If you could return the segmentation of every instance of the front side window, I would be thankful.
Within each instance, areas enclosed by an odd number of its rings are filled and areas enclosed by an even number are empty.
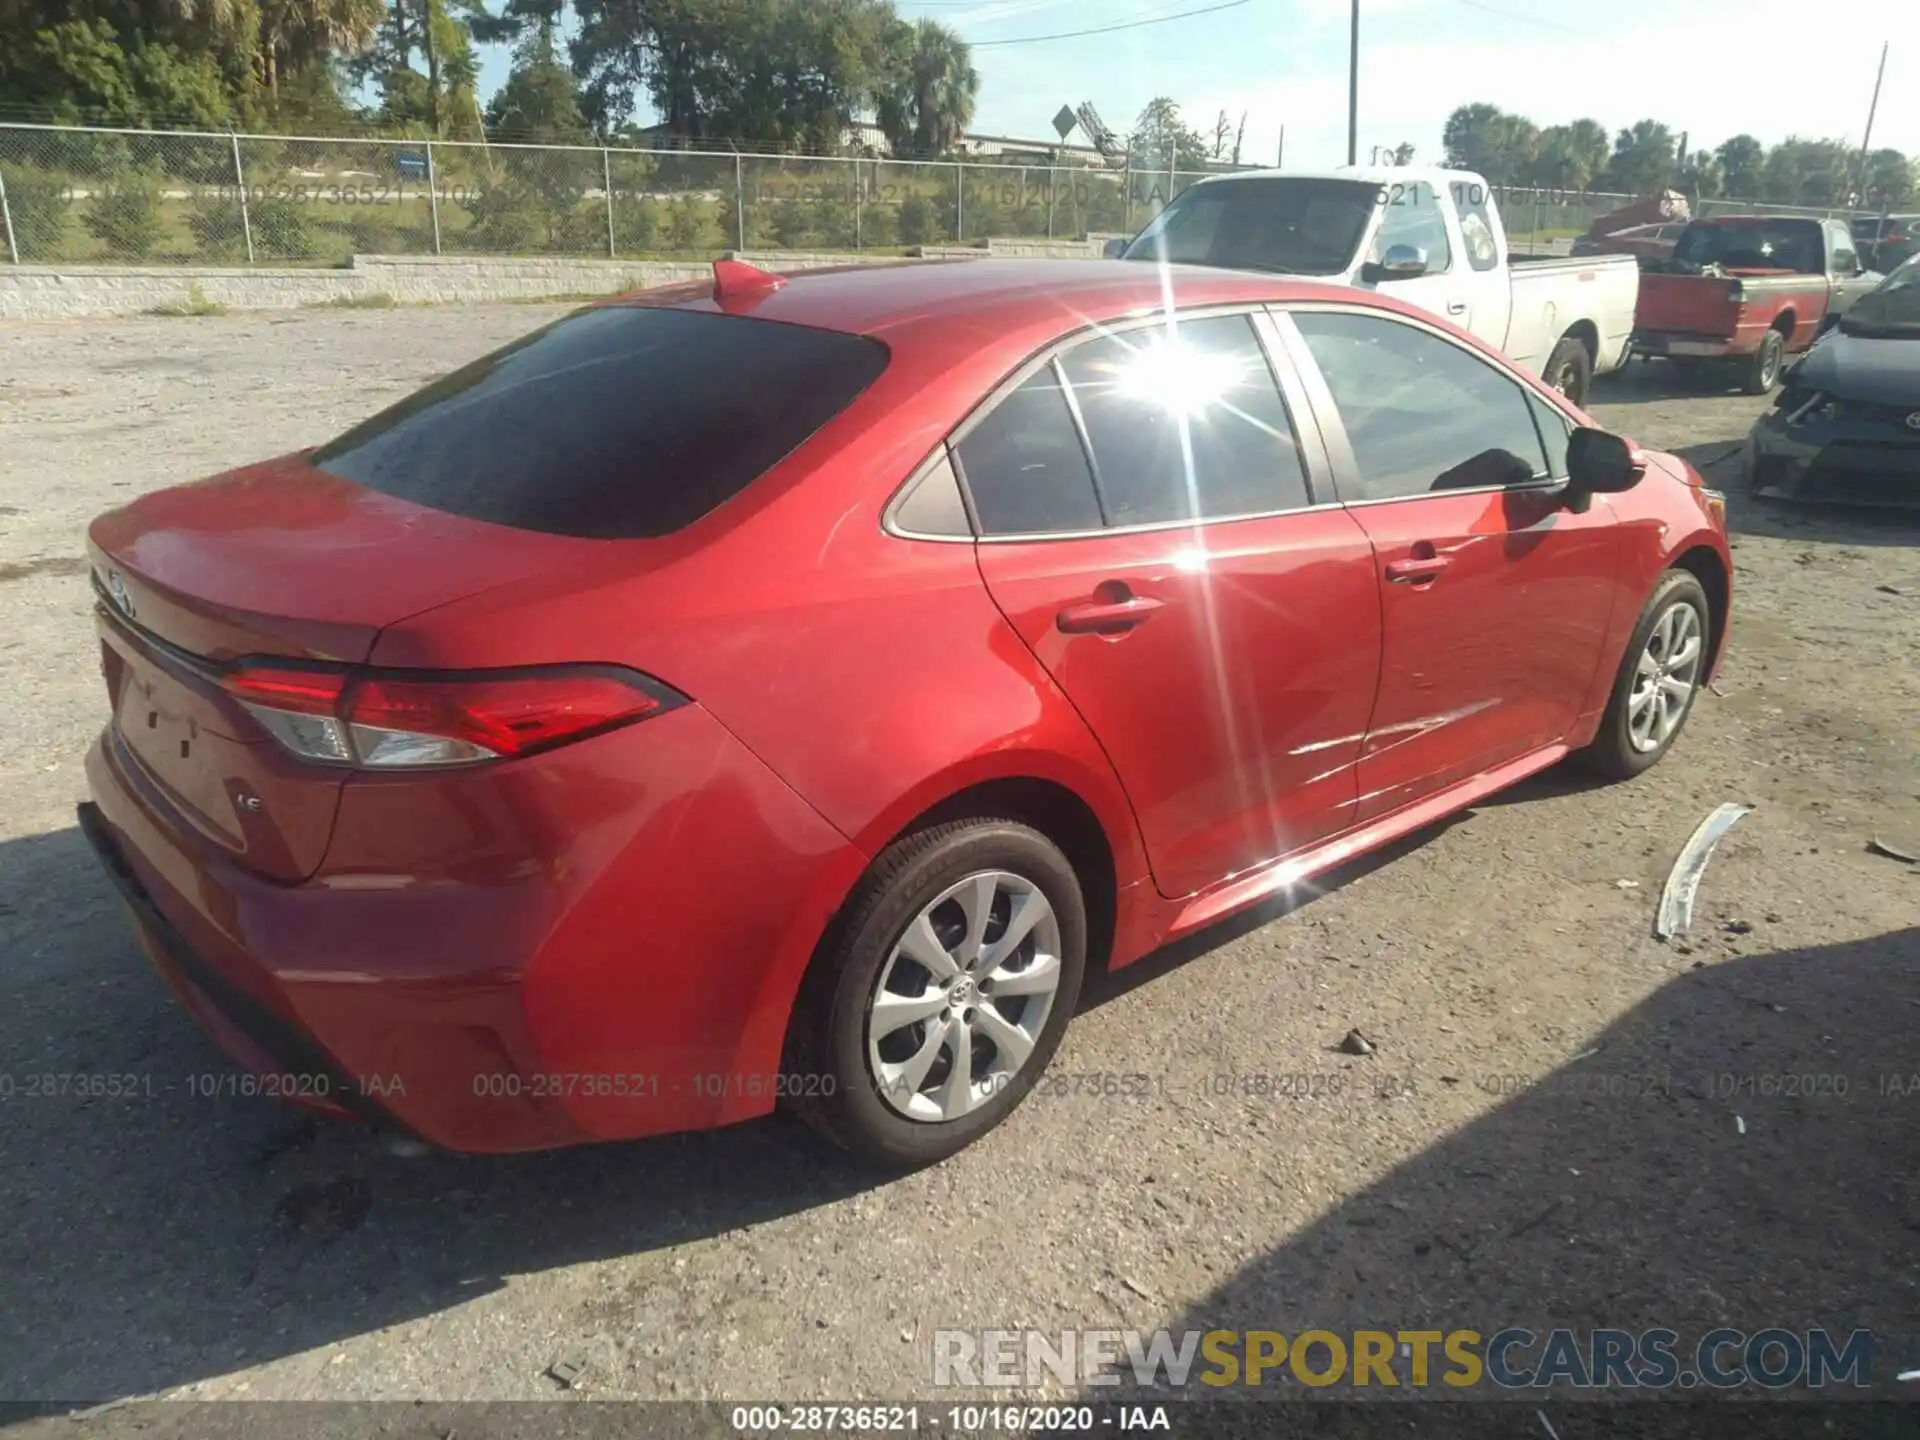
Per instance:
[[[1523,386],[1463,348],[1414,325],[1372,316],[1330,311],[1302,311],[1292,315],[1332,394],[1360,472],[1364,500],[1392,499],[1441,491],[1525,483],[1550,474],[1549,462]]]
[[[1382,187],[1381,221],[1368,256],[1369,261],[1376,263],[1383,261],[1387,251],[1395,246],[1410,246],[1422,252],[1426,258],[1428,275],[1446,273],[1451,267],[1451,252],[1444,218],[1432,187],[1424,182]]]
[[[1498,267],[1499,257],[1492,210],[1493,198],[1487,187],[1475,181],[1457,181],[1452,184],[1451,191],[1460,220],[1468,261],[1475,271],[1488,271]]]
[[[1061,365],[1084,421],[1108,523],[1117,526],[1223,519],[1302,507],[1309,503],[1304,468],[1287,411],[1250,318],[1233,314],[1133,329],[1087,341],[1062,355]]]
[[[1851,274],[1859,268],[1858,258],[1851,235],[1843,225],[1836,224],[1829,226],[1832,251],[1832,267],[1834,273],[1842,275]]]

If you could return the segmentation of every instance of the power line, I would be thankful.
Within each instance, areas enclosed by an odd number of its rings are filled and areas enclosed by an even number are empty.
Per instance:
[[[1217,4],[1167,15],[1081,30],[1007,39],[968,42],[973,49],[1051,41],[1097,35],[1169,22],[1235,8],[1247,4],[1250,0],[1226,0]]]

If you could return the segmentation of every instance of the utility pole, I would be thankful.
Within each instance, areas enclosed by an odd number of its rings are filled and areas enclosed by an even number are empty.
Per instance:
[[[1873,126],[1888,52],[1888,42],[1884,42],[1861,148],[1856,189],[1859,201],[1864,204],[1865,198],[1867,163]]]
[[[1284,136],[1285,128],[1284,123],[1280,126],[1276,158],[1276,168],[1284,168]]]
[[[1359,24],[1359,0],[1351,0],[1351,29],[1350,52],[1348,166],[1357,165],[1358,72]]]

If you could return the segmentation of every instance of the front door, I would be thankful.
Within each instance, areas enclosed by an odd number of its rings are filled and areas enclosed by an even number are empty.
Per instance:
[[[1296,311],[1291,318],[1317,367],[1333,412],[1325,424],[1344,496],[1373,541],[1384,622],[1381,679],[1360,765],[1359,820],[1383,814],[1500,763],[1560,741],[1574,726],[1596,674],[1610,617],[1620,535],[1604,496],[1577,514],[1561,502],[1569,424],[1557,409],[1480,355],[1420,325],[1332,309]]]
[[[1365,258],[1368,263],[1383,263],[1389,250],[1404,246],[1419,251],[1426,259],[1426,273],[1410,279],[1383,278],[1376,285],[1380,292],[1441,316],[1466,329],[1474,329],[1474,284],[1467,256],[1456,252],[1441,199],[1425,181],[1382,186],[1379,196],[1380,218]]]
[[[1140,823],[1156,887],[1179,897],[1307,845],[1350,824],[1357,800],[1356,768],[1378,673],[1380,608],[1368,538],[1341,508],[1311,509],[1310,476],[1325,460],[1303,450],[1250,315],[1234,313],[1151,323],[1076,343],[999,400],[959,436],[954,449],[980,525],[979,568],[996,604],[1090,726],[1113,763]]]

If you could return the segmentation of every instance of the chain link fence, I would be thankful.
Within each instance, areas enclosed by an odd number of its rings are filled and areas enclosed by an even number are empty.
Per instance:
[[[344,265],[359,254],[707,259],[726,249],[882,251],[999,239],[1080,239],[1091,233],[1132,233],[1189,185],[1213,172],[1136,168],[1129,162],[1043,164],[1026,159],[931,161],[411,140],[207,134],[0,124],[0,208],[7,261],[18,263]],[[1516,248],[1551,249],[1632,200],[1625,195],[1496,188]],[[1846,210],[1766,205],[1770,213],[1847,217]],[[1756,207],[1744,201],[1697,202],[1695,215]]]
[[[25,263],[346,265],[354,254],[706,259],[726,249],[888,250],[1009,238],[1083,238],[1091,232],[1132,232],[1202,173],[1137,171],[1127,164],[1034,163],[1032,159],[931,161],[437,141],[179,133],[0,124],[0,218],[5,218],[6,261]]]

